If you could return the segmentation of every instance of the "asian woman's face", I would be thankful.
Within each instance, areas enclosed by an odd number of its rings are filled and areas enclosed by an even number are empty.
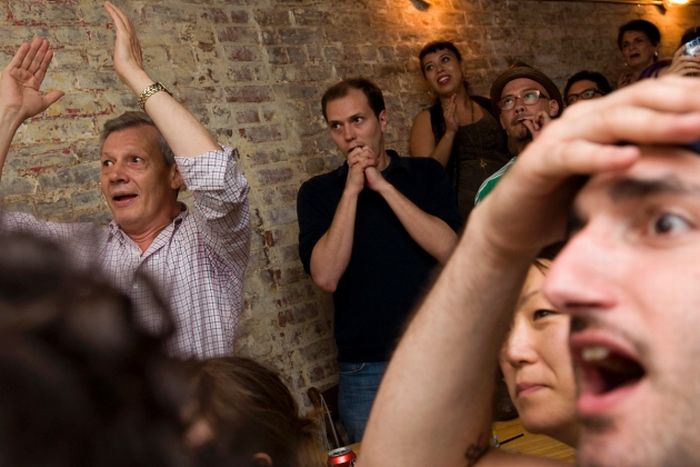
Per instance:
[[[541,292],[545,277],[542,271],[536,266],[531,266],[517,305],[511,330],[501,350],[500,363],[510,395],[519,413],[523,426],[530,431],[547,434],[556,438],[561,438],[560,433],[575,422],[575,381],[568,346],[569,317],[555,310]]]

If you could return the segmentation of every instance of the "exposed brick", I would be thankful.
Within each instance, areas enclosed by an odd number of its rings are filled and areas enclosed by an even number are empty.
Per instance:
[[[224,88],[225,94],[225,98],[227,102],[241,102],[256,103],[270,101],[272,97],[270,90],[267,86],[240,86],[236,87],[228,87]]]
[[[247,10],[234,10],[230,12],[230,14],[231,22],[235,23],[240,24],[248,23],[249,21],[250,16]]]
[[[254,28],[249,28],[238,26],[228,27],[218,29],[218,39],[222,42],[233,42],[251,44],[255,44],[257,41],[257,32]]]
[[[487,94],[492,79],[513,60],[524,59],[547,71],[561,87],[570,74],[584,68],[602,70],[613,81],[623,68],[615,42],[616,27],[630,19],[641,17],[654,21],[663,29],[662,55],[672,55],[682,31],[697,22],[700,6],[693,5],[662,15],[651,5],[614,5],[573,2],[485,0],[446,0],[434,3],[428,13],[416,11],[404,0],[325,2],[306,0],[194,0],[161,3],[141,0],[120,3],[134,22],[142,43],[147,72],[163,82],[203,121],[221,142],[239,147],[241,166],[249,181],[253,232],[251,259],[246,278],[245,314],[236,343],[238,353],[254,356],[279,368],[301,402],[309,403],[301,394],[312,384],[324,387],[335,382],[337,371],[331,325],[332,299],[313,285],[299,263],[297,247],[296,193],[305,179],[338,167],[344,159],[328,136],[318,105],[323,91],[341,78],[366,74],[384,88],[390,121],[386,145],[406,154],[409,127],[417,111],[430,103],[416,54],[427,41],[443,38],[455,40],[464,56],[464,65],[473,92]],[[16,0],[0,5],[0,67],[9,61],[19,43],[44,34],[52,43],[57,55],[44,81],[44,89],[60,89],[68,94],[48,111],[19,129],[4,169],[0,192],[2,207],[22,210],[55,220],[105,222],[110,218],[97,186],[98,133],[104,121],[136,106],[135,96],[114,74],[112,60],[114,33],[104,9],[84,0]]]
[[[238,112],[236,112],[236,121],[239,123],[256,123],[260,122],[260,118],[258,110],[255,108],[246,109]]]
[[[230,17],[225,10],[218,8],[211,8],[206,11],[202,13],[202,17],[211,21],[214,23],[226,23],[230,21]]]
[[[284,135],[280,126],[278,125],[267,125],[263,126],[259,126],[239,129],[239,135],[254,143],[266,142],[269,141],[277,141],[282,139]]]

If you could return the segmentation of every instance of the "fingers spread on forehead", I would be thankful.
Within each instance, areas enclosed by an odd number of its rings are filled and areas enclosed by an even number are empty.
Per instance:
[[[600,99],[590,101],[584,107],[574,106],[569,109],[569,114],[599,112],[604,109],[629,106],[646,108],[660,112],[675,113],[681,113],[700,112],[700,80],[690,80],[676,76],[666,76],[659,79],[644,80],[628,87],[614,92]]]
[[[598,173],[623,169],[628,167],[638,159],[640,155],[639,147],[630,145],[620,146],[600,144],[583,140],[571,140],[551,148],[546,157],[540,159],[540,166],[537,171],[540,176],[558,181],[576,175],[590,175]]]
[[[626,142],[638,144],[681,144],[690,143],[700,138],[700,111],[689,113],[677,113],[631,105],[621,105],[609,108],[603,112],[592,115],[584,115],[576,119],[569,119],[556,126],[552,125],[553,133],[548,136],[562,141],[583,140],[601,144],[616,144],[620,142]]]
[[[603,98],[583,102],[568,109],[560,120],[552,124],[547,134],[547,139],[554,141],[563,141],[581,139],[597,143],[612,144],[622,141],[636,143],[655,144],[662,143],[671,144],[688,143],[700,138],[700,79],[697,83],[687,83],[692,80],[681,78],[657,80],[660,85],[644,86],[635,86],[634,92],[619,91]]]

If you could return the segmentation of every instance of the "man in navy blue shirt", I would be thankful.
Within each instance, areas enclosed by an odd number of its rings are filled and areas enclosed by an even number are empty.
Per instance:
[[[401,157],[393,151],[385,149],[384,138],[388,119],[381,90],[369,80],[359,78],[342,81],[328,89],[322,99],[322,108],[332,139],[347,160],[340,168],[306,181],[299,191],[298,206],[300,256],[306,270],[321,289],[333,293],[335,308],[335,332],[340,370],[339,395],[339,410],[351,442],[360,441],[374,396],[390,354],[407,317],[423,290],[435,265],[446,261],[455,245],[460,221],[453,195],[444,170],[433,159]]]

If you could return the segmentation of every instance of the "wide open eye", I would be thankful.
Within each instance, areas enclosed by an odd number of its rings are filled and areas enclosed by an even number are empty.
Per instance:
[[[656,216],[651,219],[649,228],[651,233],[659,235],[669,235],[676,234],[687,231],[692,227],[691,223],[679,214],[667,212],[665,212]]]

